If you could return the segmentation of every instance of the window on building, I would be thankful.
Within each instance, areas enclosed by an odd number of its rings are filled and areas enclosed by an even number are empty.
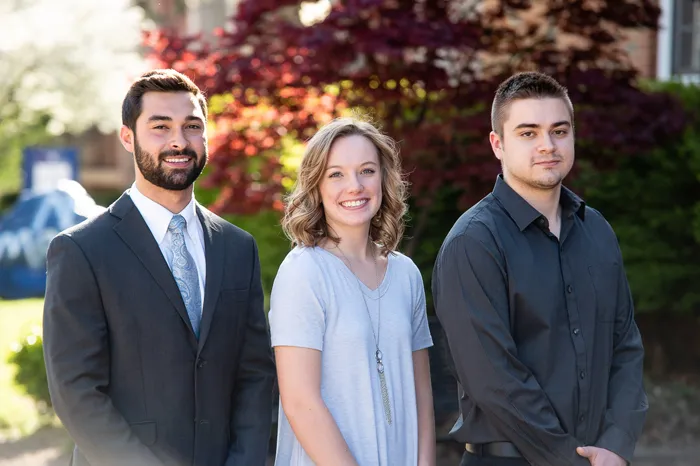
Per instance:
[[[676,0],[674,7],[675,12],[674,17],[673,58],[673,74],[700,74],[700,0]]]

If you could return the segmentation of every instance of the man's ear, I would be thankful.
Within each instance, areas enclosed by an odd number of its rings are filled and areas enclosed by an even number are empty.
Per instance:
[[[133,154],[135,150],[134,133],[131,129],[124,125],[121,126],[120,133],[120,141],[124,148],[129,152]]]
[[[489,138],[492,149],[497,159],[502,160],[503,153],[504,147],[503,142],[501,137],[492,130],[489,135]]]

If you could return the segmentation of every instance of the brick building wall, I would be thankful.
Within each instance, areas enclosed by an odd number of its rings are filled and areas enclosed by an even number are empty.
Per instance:
[[[625,43],[625,47],[633,64],[644,78],[649,78],[656,77],[657,61],[657,33],[654,31],[630,31],[628,34],[628,39]]]

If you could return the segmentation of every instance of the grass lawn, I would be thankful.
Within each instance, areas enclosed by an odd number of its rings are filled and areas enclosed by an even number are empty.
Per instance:
[[[39,425],[39,416],[32,399],[23,394],[22,390],[14,384],[14,367],[8,364],[8,358],[12,352],[13,345],[31,332],[33,326],[41,326],[43,299],[33,299],[8,301],[0,299],[0,437],[16,437],[33,432]]]

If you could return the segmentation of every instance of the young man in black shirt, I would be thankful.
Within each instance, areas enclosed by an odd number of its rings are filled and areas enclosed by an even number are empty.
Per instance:
[[[530,72],[515,75],[501,84],[493,101],[491,147],[503,166],[492,192],[461,216],[447,236],[435,264],[432,286],[437,315],[445,331],[460,387],[460,417],[452,431],[453,437],[466,445],[462,465],[622,466],[630,462],[648,407],[642,379],[643,346],[633,315],[633,305],[616,236],[602,215],[561,184],[574,163],[574,111],[566,90],[548,75]]]

